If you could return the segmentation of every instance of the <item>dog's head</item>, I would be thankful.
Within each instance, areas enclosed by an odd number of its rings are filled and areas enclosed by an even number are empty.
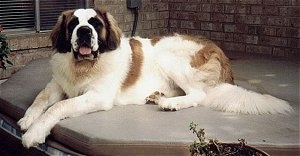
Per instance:
[[[73,52],[75,60],[92,60],[97,58],[98,54],[114,50],[119,46],[122,33],[120,29],[117,25],[112,15],[105,11],[96,9],[79,9],[77,10],[71,10],[65,11],[60,15],[56,24],[54,27],[50,36],[52,43],[53,48],[57,50],[60,53]]]

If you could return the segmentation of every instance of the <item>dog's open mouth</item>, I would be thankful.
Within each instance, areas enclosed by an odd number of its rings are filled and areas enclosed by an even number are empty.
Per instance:
[[[79,53],[84,56],[86,55],[90,55],[92,51],[92,49],[88,47],[80,47],[79,49]]]
[[[91,46],[85,43],[81,45],[80,45],[78,49],[77,51],[76,49],[77,54],[76,58],[78,58],[76,59],[80,61],[83,60],[93,60],[95,57],[92,50]]]

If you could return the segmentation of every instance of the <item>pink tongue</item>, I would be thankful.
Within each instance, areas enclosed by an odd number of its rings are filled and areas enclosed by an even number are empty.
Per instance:
[[[91,48],[84,47],[80,47],[79,52],[81,55],[86,55],[91,54]]]

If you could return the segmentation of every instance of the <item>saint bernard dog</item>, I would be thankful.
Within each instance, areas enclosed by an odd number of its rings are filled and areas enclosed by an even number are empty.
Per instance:
[[[222,50],[211,41],[202,37],[175,34],[174,36],[146,38],[135,37],[129,38],[124,37],[113,16],[108,12],[98,9],[79,9],[64,11],[60,16],[51,34],[52,46],[58,51],[53,56],[51,61],[52,73],[52,79],[47,85],[37,96],[33,103],[26,112],[23,118],[18,121],[20,128],[27,131],[22,137],[22,143],[27,148],[44,142],[51,129],[62,119],[86,114],[91,112],[109,110],[115,105],[120,105],[154,103],[163,111],[172,111],[199,106],[205,106],[221,111],[250,114],[286,114],[293,111],[292,107],[285,101],[272,96],[249,91],[234,85],[233,77],[228,58],[224,54]]]

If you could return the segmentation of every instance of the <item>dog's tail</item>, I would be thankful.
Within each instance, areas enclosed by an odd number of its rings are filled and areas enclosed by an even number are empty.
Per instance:
[[[251,91],[245,89],[231,84],[224,83],[216,87],[212,88],[207,91],[207,96],[204,100],[203,104],[214,109],[229,112],[233,112],[247,114],[287,114],[293,112],[293,108],[285,101],[277,98],[270,95],[265,94],[261,94]]]

